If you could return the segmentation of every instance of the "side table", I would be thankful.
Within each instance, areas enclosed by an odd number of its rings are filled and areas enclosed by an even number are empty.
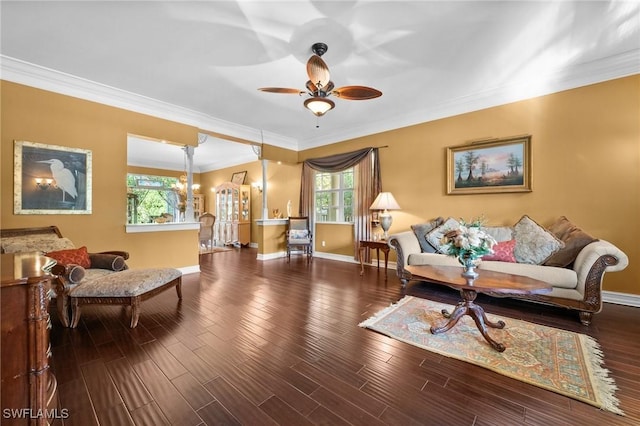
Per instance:
[[[363,275],[364,271],[363,256],[365,249],[376,249],[377,263],[378,270],[380,267],[380,250],[382,250],[384,254],[385,260],[384,266],[385,270],[385,276],[386,276],[388,261],[388,256],[390,248],[386,240],[360,240],[359,245],[359,257],[361,268],[360,275]]]

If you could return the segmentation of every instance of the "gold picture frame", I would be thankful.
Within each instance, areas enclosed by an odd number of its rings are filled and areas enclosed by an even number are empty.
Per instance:
[[[88,150],[24,141],[14,141],[14,214],[92,214],[92,151]]]
[[[247,171],[244,171],[240,172],[236,172],[232,174],[231,182],[235,184],[240,185],[244,184],[245,179],[247,174]]]
[[[479,142],[447,148],[447,195],[463,194],[508,193],[521,192],[531,192],[531,136],[527,135]]]

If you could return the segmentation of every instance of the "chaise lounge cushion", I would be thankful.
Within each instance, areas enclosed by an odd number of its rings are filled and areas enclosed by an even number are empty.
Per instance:
[[[71,241],[67,238],[57,236],[57,234],[38,234],[34,235],[25,235],[19,236],[3,237],[1,243],[3,253],[34,252],[44,252],[61,250],[66,249],[71,249],[75,247]]]
[[[72,297],[133,297],[138,296],[163,285],[183,275],[179,270],[171,268],[150,268],[148,269],[132,269],[108,274],[92,279],[86,279],[82,284],[70,290],[69,295]]]

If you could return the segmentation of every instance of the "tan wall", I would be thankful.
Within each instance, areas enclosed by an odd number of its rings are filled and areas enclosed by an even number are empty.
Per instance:
[[[126,234],[125,229],[126,216],[127,132],[170,141],[184,145],[197,143],[197,128],[29,87],[1,81],[1,166],[1,227],[8,228],[55,225],[78,246],[87,246],[90,251],[115,249],[128,250],[131,255],[129,263],[132,267],[162,266],[182,267],[198,265],[198,246],[197,231]],[[13,215],[13,151],[14,139],[91,150],[93,155],[93,194],[92,215]]]
[[[369,146],[390,146],[380,150],[383,190],[392,192],[403,210],[393,212],[394,222],[390,232],[409,230],[410,225],[438,216],[471,218],[484,214],[491,225],[511,225],[525,213],[543,225],[548,225],[563,214],[593,236],[613,242],[629,256],[630,266],[624,271],[605,275],[604,289],[640,295],[640,228],[640,75],[629,77],[461,115],[302,152],[299,159],[319,157]],[[532,193],[446,195],[446,147],[460,145],[468,141],[492,137],[505,137],[524,134],[532,134],[532,179],[533,189]]]
[[[269,211],[269,218],[273,218],[273,209],[278,208],[286,217],[287,202],[291,199],[294,216],[298,210],[301,166],[267,161],[267,204]],[[230,181],[233,173],[247,170],[245,184],[250,184],[254,182],[262,182],[262,162],[257,160],[253,162],[214,171],[202,173],[200,177],[201,185],[201,192],[207,194],[207,207],[215,215],[215,194],[210,190],[223,183]],[[252,217],[251,240],[254,244],[258,242],[257,236],[260,231],[255,221],[262,218],[262,194],[257,188],[251,188],[251,213]]]
[[[620,79],[352,140],[299,153],[298,160],[349,151],[368,146],[389,146],[380,150],[384,191],[392,191],[402,208],[395,216],[391,232],[407,230],[411,224],[437,216],[470,218],[484,213],[491,225],[514,224],[524,213],[546,226],[562,214],[594,236],[611,241],[628,254],[631,265],[623,272],[605,275],[605,290],[640,294],[640,233],[638,219],[640,213],[640,75]],[[177,266],[195,263],[173,236],[127,236],[124,232],[125,210],[126,132],[185,143],[197,140],[196,129],[175,123],[21,86],[2,82],[2,227],[35,226],[57,223],[64,233],[93,249],[134,248],[133,256],[151,263],[163,260]],[[12,212],[12,143],[14,139],[25,140],[94,150],[94,214],[89,216],[14,216]],[[532,193],[514,194],[446,195],[446,147],[488,137],[504,137],[532,134]],[[287,200],[291,200],[297,213],[300,166],[268,161],[268,210],[278,207],[285,212]],[[257,162],[200,175],[203,190],[230,180],[232,172],[248,170],[247,183],[262,179],[261,162]],[[349,226],[336,226],[331,235],[317,229],[316,242],[325,235],[328,246],[317,250],[353,255],[344,248],[352,232]],[[262,215],[261,194],[252,190],[252,219]],[[169,247],[170,253],[154,254],[158,247]],[[207,197],[208,207],[213,211],[213,197]],[[254,223],[252,233],[258,231]]]

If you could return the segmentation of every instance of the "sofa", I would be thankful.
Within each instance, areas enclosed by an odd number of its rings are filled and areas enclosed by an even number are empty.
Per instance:
[[[114,304],[132,307],[130,327],[135,328],[138,322],[141,302],[171,287],[175,287],[179,298],[182,299],[181,288],[182,273],[178,269],[166,268],[131,269],[125,264],[130,255],[125,251],[108,251],[96,253],[88,252],[86,246],[76,248],[72,241],[63,236],[56,226],[7,229],[0,230],[0,245],[2,253],[38,252],[53,259],[58,263],[50,269],[53,276],[51,297],[55,297],[59,319],[64,326],[75,328],[78,324],[80,316],[80,304]]]
[[[482,226],[483,230],[495,239],[494,253],[483,257],[477,268],[478,272],[488,270],[529,277],[549,283],[553,290],[546,294],[526,295],[508,295],[511,297],[576,310],[583,325],[590,325],[594,314],[602,310],[602,280],[605,272],[621,271],[628,266],[627,255],[610,242],[593,237],[562,216],[546,229],[525,214],[512,226]],[[390,235],[387,242],[397,255],[397,274],[404,288],[412,278],[411,274],[404,268],[408,265],[460,266],[457,258],[447,255],[443,235],[461,225],[461,219],[439,217],[424,223],[412,225],[410,230]]]

